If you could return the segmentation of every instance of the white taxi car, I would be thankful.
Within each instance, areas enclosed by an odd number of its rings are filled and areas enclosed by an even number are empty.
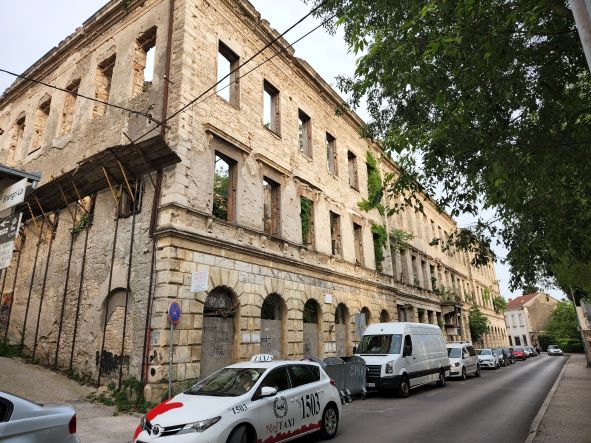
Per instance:
[[[270,355],[256,355],[248,362],[230,365],[205,378],[188,390],[158,405],[143,417],[132,440],[137,443],[195,442],[224,443],[272,443],[289,440],[305,434],[319,431],[324,438],[330,439],[336,435],[341,413],[341,400],[334,381],[330,379],[318,363],[307,361],[274,361]]]

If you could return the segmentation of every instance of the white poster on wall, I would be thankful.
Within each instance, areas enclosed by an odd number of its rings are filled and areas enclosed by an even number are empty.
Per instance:
[[[201,271],[192,272],[191,288],[191,292],[200,292],[208,290],[208,283],[209,275],[208,270],[203,270]]]
[[[0,244],[0,269],[4,269],[9,267],[11,263],[14,244],[14,241],[10,241],[2,244]]]

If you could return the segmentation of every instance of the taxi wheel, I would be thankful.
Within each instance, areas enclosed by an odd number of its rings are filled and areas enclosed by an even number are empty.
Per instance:
[[[321,428],[321,432],[324,439],[332,439],[336,435],[338,428],[339,420],[338,411],[335,405],[329,404],[325,409],[322,416]]]
[[[467,377],[466,370],[467,369],[463,368],[462,367],[461,380],[466,380]]]
[[[475,374],[476,377],[480,377],[481,375],[481,369],[479,364],[477,367],[477,370]]]
[[[234,429],[228,438],[227,443],[251,443],[251,439],[247,428],[244,424]]]
[[[445,373],[442,369],[439,374],[439,378],[437,382],[437,386],[440,387],[445,387],[446,384]]]

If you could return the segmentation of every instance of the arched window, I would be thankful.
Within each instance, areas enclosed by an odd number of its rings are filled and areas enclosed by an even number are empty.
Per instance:
[[[201,367],[200,376],[204,377],[227,365],[233,363],[234,359],[234,351],[235,333],[238,329],[236,324],[238,320],[238,312],[239,306],[234,295],[228,288],[222,287],[215,287],[208,295],[205,301],[203,316],[202,347],[201,358]]]
[[[287,309],[285,303],[280,295],[274,293],[267,296],[264,301],[261,310],[260,353],[270,354],[277,358],[281,358],[284,353],[282,352],[283,348],[284,326]]]
[[[335,333],[336,353],[337,357],[348,356],[350,352],[349,326],[350,320],[350,316],[348,308],[342,303],[337,305],[335,312]]]
[[[122,365],[124,375],[129,369],[129,355],[131,352],[132,332],[131,322],[133,307],[133,302],[131,293],[122,288],[113,289],[106,299],[103,306],[103,340],[100,355],[100,371],[105,380],[118,374],[120,365]]]
[[[380,321],[381,323],[385,323],[390,321],[390,315],[388,311],[384,309],[384,310],[381,311],[380,316]]]
[[[305,357],[320,357],[320,327],[319,329],[321,315],[320,311],[320,307],[317,301],[313,299],[309,299],[304,305],[303,314],[303,353]]]

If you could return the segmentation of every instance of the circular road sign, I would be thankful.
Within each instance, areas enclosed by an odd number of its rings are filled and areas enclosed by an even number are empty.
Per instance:
[[[181,313],[181,308],[178,302],[173,302],[169,305],[168,312],[168,317],[170,321],[174,324],[178,323],[180,319]]]

